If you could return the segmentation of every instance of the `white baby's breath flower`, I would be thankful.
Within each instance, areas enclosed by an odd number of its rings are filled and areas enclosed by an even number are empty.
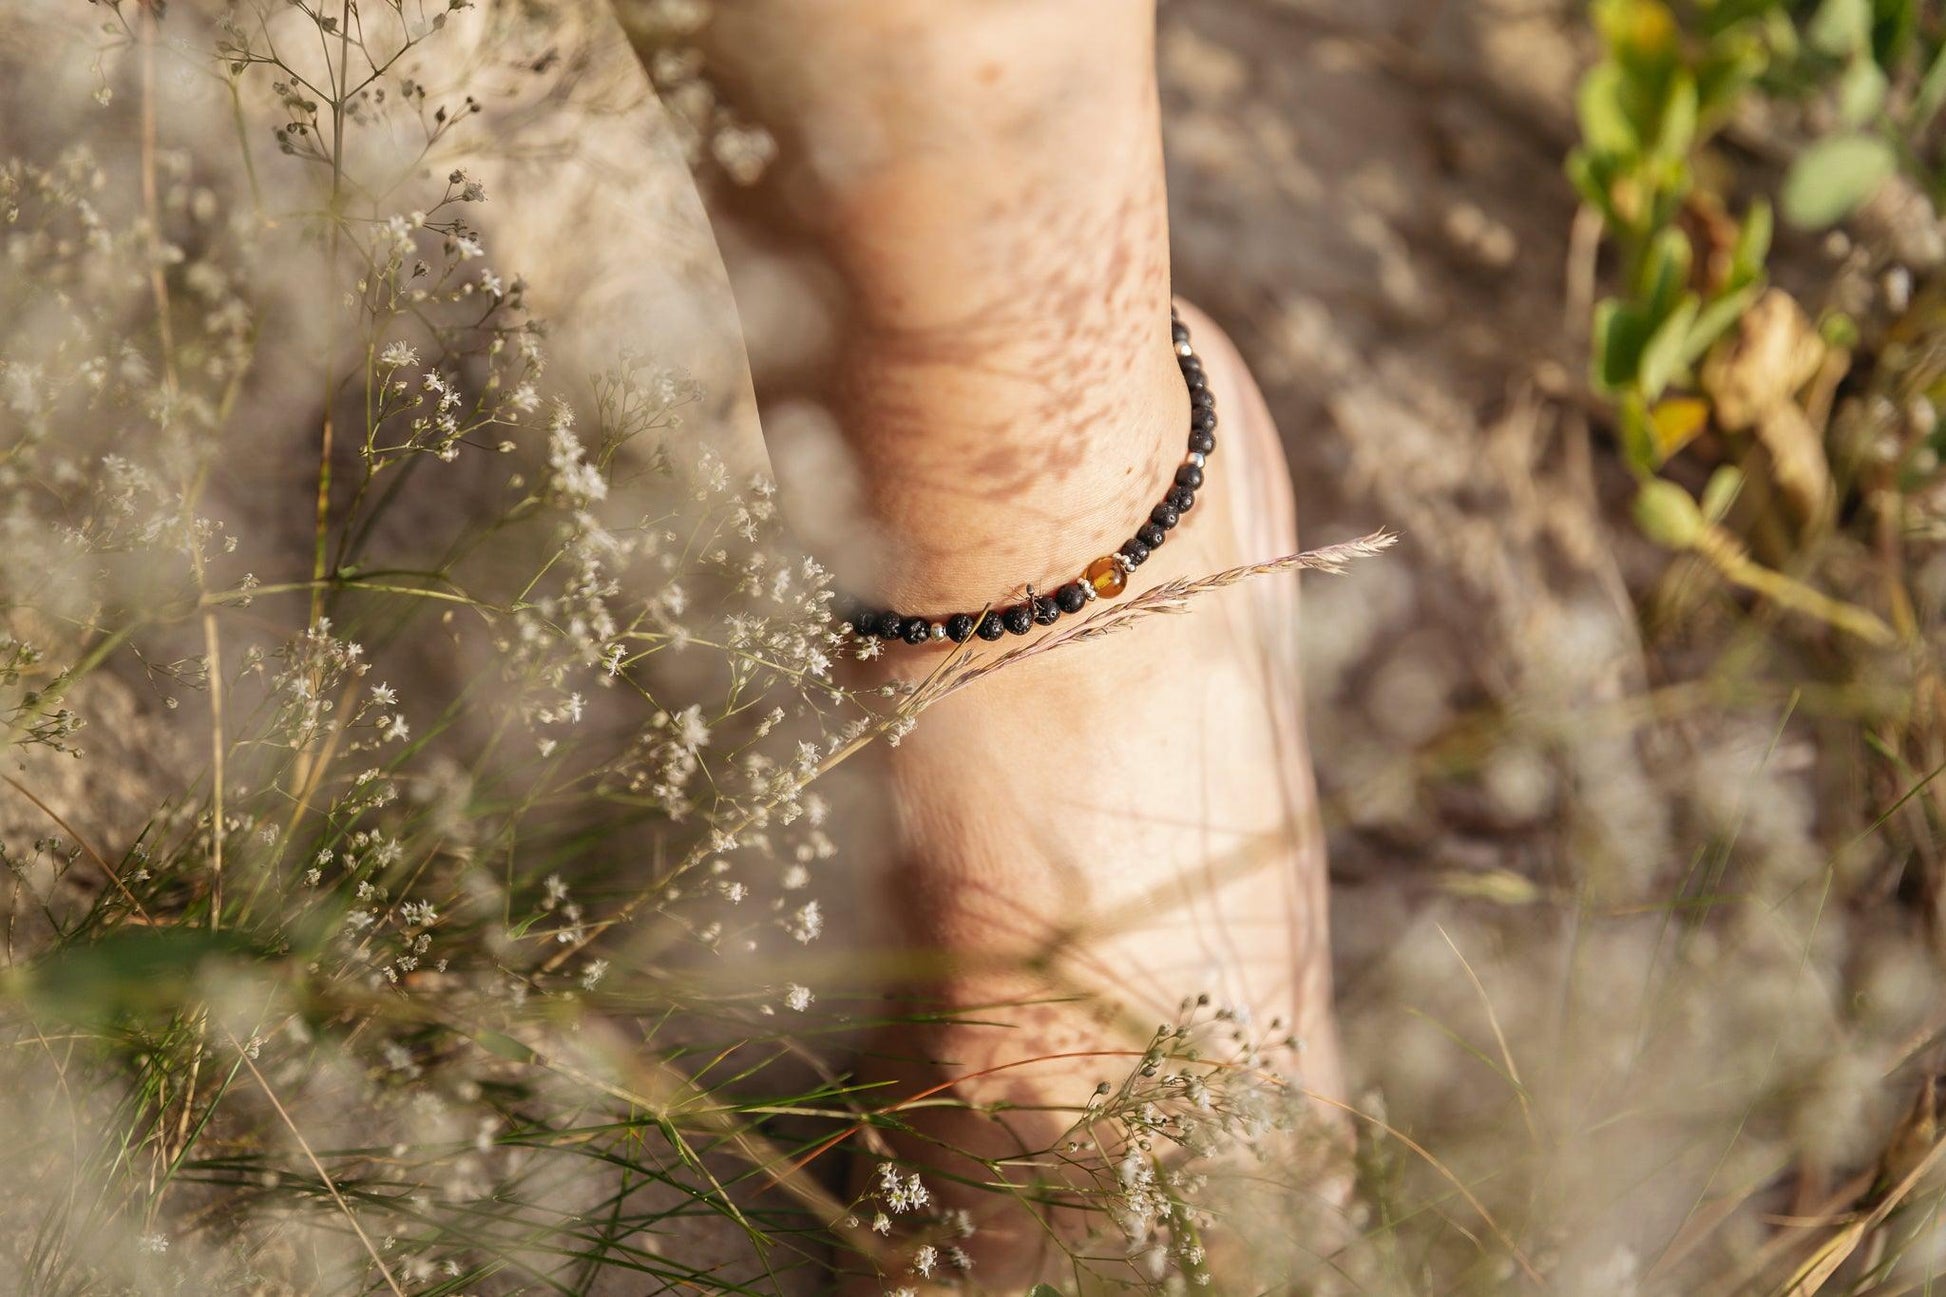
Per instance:
[[[700,706],[693,704],[675,715],[673,719],[677,741],[685,748],[693,752],[706,747],[711,740],[711,730],[702,718]]]
[[[807,944],[819,937],[823,926],[823,920],[819,903],[815,900],[811,900],[794,913],[786,923],[786,929],[792,937],[800,943]]]
[[[417,365],[419,358],[416,349],[402,340],[396,340],[387,344],[380,353],[380,362],[390,368],[408,367]]]
[[[798,1012],[805,1012],[814,1000],[814,996],[810,989],[802,985],[793,983],[788,986],[785,1001],[787,1007]]]

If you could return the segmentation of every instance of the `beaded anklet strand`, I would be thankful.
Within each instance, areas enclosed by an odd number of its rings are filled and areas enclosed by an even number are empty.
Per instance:
[[[1193,506],[1204,479],[1204,466],[1215,447],[1216,407],[1202,363],[1191,345],[1189,331],[1172,307],[1172,333],[1174,348],[1191,400],[1188,452],[1163,500],[1152,509],[1148,520],[1115,553],[1093,560],[1078,578],[1043,596],[1027,585],[1026,600],[973,613],[959,612],[940,618],[929,618],[880,609],[859,608],[846,619],[852,633],[862,639],[897,640],[913,646],[942,641],[961,643],[974,636],[992,642],[1006,634],[1025,635],[1036,625],[1051,625],[1063,614],[1077,613],[1095,599],[1116,597],[1125,590],[1129,574],[1165,543],[1167,535]]]

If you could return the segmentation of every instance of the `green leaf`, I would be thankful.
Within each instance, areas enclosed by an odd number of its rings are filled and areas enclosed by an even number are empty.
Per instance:
[[[1700,311],[1700,299],[1693,294],[1684,294],[1673,310],[1654,330],[1642,350],[1637,380],[1644,399],[1651,402],[1655,401],[1685,366],[1686,343]]]
[[[1614,204],[1609,169],[1601,158],[1585,150],[1578,149],[1569,155],[1566,165],[1567,174],[1573,186],[1582,199],[1599,213],[1611,231],[1619,232],[1627,227]]]
[[[1643,308],[1652,322],[1659,323],[1673,310],[1687,288],[1693,257],[1692,247],[1687,236],[1678,227],[1661,228],[1646,251],[1638,277],[1639,295],[1643,300]]]
[[[1839,82],[1838,103],[1840,118],[1847,127],[1862,127],[1875,116],[1884,103],[1888,88],[1887,78],[1876,62],[1866,57],[1856,57],[1849,63]]]
[[[1856,321],[1848,314],[1842,311],[1833,310],[1819,319],[1818,328],[1819,337],[1830,346],[1845,350],[1854,349],[1858,344],[1861,335]]]
[[[1712,39],[1695,69],[1699,103],[1699,116],[1706,121],[1713,121],[1730,108],[1748,86],[1765,72],[1774,54],[1787,63],[1790,57],[1771,40],[1758,23],[1748,23]],[[1786,19],[1782,25],[1785,31],[1796,34]]]
[[[1686,158],[1696,139],[1699,106],[1697,82],[1687,71],[1679,71],[1671,80],[1660,114],[1654,152],[1665,161]]]
[[[1682,364],[1686,367],[1694,363],[1720,337],[1737,322],[1757,299],[1764,286],[1761,282],[1754,282],[1720,296],[1703,308],[1692,323],[1682,348]]]
[[[1615,299],[1606,299],[1596,306],[1593,329],[1596,385],[1610,392],[1620,391],[1633,385],[1640,363],[1642,350],[1652,332],[1652,322],[1641,310]]]
[[[1645,535],[1668,548],[1680,550],[1689,548],[1702,536],[1706,525],[1704,518],[1696,503],[1682,487],[1662,479],[1652,478],[1642,483],[1633,505],[1636,522]]]
[[[1843,219],[1872,196],[1897,168],[1897,156],[1891,145],[1880,136],[1863,134],[1835,136],[1818,142],[1797,158],[1783,181],[1780,202],[1786,219],[1803,228],[1822,228]]]
[[[1735,290],[1757,281],[1763,273],[1773,234],[1774,220],[1772,209],[1768,202],[1760,198],[1753,202],[1746,216],[1734,249],[1726,287]]]
[[[1872,20],[1871,0],[1824,0],[1805,29],[1808,43],[1821,52],[1836,57],[1867,54],[1869,48]]]
[[[228,935],[197,928],[124,929],[94,942],[65,947],[27,967],[11,988],[33,1012],[60,1020],[85,1023],[106,1023],[132,1016],[164,1016],[201,999],[207,975],[227,965],[240,968],[254,956],[244,944]]]
[[[1593,151],[1614,155],[1630,155],[1639,153],[1642,142],[1626,105],[1626,77],[1616,64],[1610,62],[1597,65],[1583,78],[1577,93],[1577,108],[1583,140]]]
[[[1618,404],[1618,430],[1625,458],[1630,467],[1642,475],[1652,474],[1660,463],[1653,419],[1638,391],[1630,390],[1621,394]]]
[[[1936,51],[1916,94],[1910,120],[1906,129],[1916,134],[1927,129],[1946,101],[1946,42]]]
[[[471,1034],[475,1044],[488,1052],[505,1059],[524,1063],[533,1062],[537,1055],[531,1048],[514,1038],[503,1033],[483,1028]]]
[[[1706,520],[1713,523],[1720,522],[1726,515],[1743,487],[1744,478],[1740,469],[1734,465],[1725,464],[1718,467],[1708,480],[1701,499],[1700,510]]]

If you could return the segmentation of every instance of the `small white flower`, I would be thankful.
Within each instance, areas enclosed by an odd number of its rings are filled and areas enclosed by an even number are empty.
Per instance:
[[[913,1269],[922,1277],[929,1277],[933,1274],[938,1262],[937,1250],[929,1244],[921,1247],[915,1255],[913,1261]]]
[[[806,986],[793,983],[788,986],[785,1001],[787,1007],[798,1012],[805,1012],[814,1000],[814,995]]]
[[[699,705],[692,704],[676,715],[673,719],[678,742],[687,749],[695,751],[707,746],[711,738],[711,731],[702,718]]]
[[[408,367],[417,365],[419,357],[415,349],[403,341],[394,341],[387,344],[380,354],[381,363],[391,368]]]
[[[803,944],[807,944],[818,937],[822,930],[823,922],[820,905],[815,899],[808,902],[792,915],[786,925],[786,929],[794,939]]]

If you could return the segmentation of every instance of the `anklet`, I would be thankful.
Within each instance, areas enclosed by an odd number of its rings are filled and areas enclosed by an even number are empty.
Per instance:
[[[1129,574],[1165,543],[1167,535],[1193,506],[1204,479],[1204,466],[1215,447],[1216,405],[1202,363],[1191,346],[1189,331],[1172,308],[1172,334],[1177,360],[1192,400],[1187,454],[1163,500],[1152,509],[1148,519],[1115,553],[1093,560],[1077,578],[1042,596],[1028,584],[1024,600],[974,613],[960,612],[936,619],[879,609],[859,608],[847,617],[847,628],[860,639],[899,640],[911,646],[940,641],[960,643],[974,636],[992,642],[1006,634],[1025,635],[1036,625],[1052,625],[1061,615],[1076,613],[1098,598],[1113,598],[1125,590]]]

